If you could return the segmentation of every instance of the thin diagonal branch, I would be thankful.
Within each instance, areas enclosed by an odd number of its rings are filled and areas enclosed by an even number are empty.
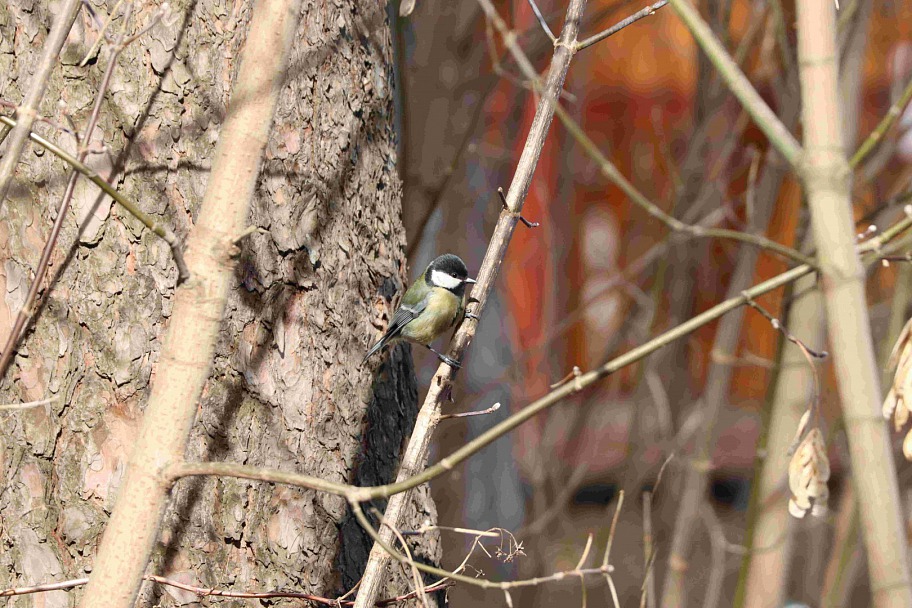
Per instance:
[[[757,302],[752,299],[748,299],[747,305],[759,312],[771,325],[774,329],[781,333],[786,340],[799,347],[800,350],[810,357],[821,359],[826,359],[829,355],[826,351],[818,351],[810,348],[802,341],[789,331],[785,325]]]
[[[82,0],[67,0],[57,12],[57,18],[45,43],[44,50],[28,92],[17,113],[20,122],[13,130],[7,151],[0,162],[0,208],[8,193],[15,170],[28,137],[40,103],[43,97],[52,71],[56,64],[59,53],[64,44],[82,3]]]
[[[852,168],[857,168],[877,146],[883,139],[885,135],[902,114],[907,105],[912,101],[912,78],[908,83],[897,101],[892,104],[880,122],[859,147],[848,162]]]
[[[0,128],[0,146],[4,142],[6,138],[13,128],[4,123]]]
[[[576,50],[578,52],[591,46],[609,37],[639,20],[652,15],[659,9],[668,4],[668,0],[659,0],[603,31],[597,34],[577,43]]]
[[[107,31],[113,22],[121,6],[125,0],[117,0],[115,6],[110,10],[107,18],[104,23],[100,27],[96,40],[87,52],[83,59],[79,64],[79,67],[85,67],[91,59],[96,56],[107,36]],[[87,8],[95,19],[97,24],[99,22],[98,18],[90,4],[87,3]]]
[[[45,399],[21,403],[13,403],[0,405],[0,412],[9,411],[15,411],[37,407],[55,402],[59,400],[59,397],[52,397]]]
[[[541,12],[535,0],[527,0],[543,30],[552,42],[553,43],[557,43],[557,37],[553,33]]]
[[[709,26],[700,16],[688,0],[669,0],[672,6],[687,26],[702,49],[713,63],[722,78],[728,85],[732,93],[737,97],[756,124],[786,161],[800,172],[803,154],[800,144],[779,119],[753,87],[749,81],[715,36]]]
[[[161,223],[155,218],[142,211],[137,203],[123,194],[100,176],[90,167],[55,144],[33,132],[29,136],[32,141],[40,145],[68,164],[92,182],[130,214],[139,221],[154,234],[160,238],[169,246],[178,271],[178,285],[187,280],[190,276],[182,251],[182,243],[167,225]],[[16,122],[11,118],[4,116],[0,116],[0,124],[9,127],[15,126]]]
[[[475,334],[479,317],[490,293],[514,230],[519,219],[532,179],[572,57],[586,0],[571,0],[560,37],[555,44],[555,49],[548,75],[535,115],[506,197],[506,207],[500,214],[471,295],[474,301],[466,311],[476,318],[467,317],[453,339],[448,356],[457,361],[461,359]],[[441,405],[453,379],[454,369],[443,363],[433,378],[401,464],[397,479],[404,480],[417,474],[425,467],[429,443],[440,417]],[[375,602],[389,558],[381,543],[375,542],[367,564],[355,608],[366,608]],[[400,527],[408,499],[408,492],[392,497],[383,518],[391,526]],[[489,0],[479,0],[484,11],[490,18],[497,13]],[[387,546],[391,544],[392,534],[387,530],[380,533]]]

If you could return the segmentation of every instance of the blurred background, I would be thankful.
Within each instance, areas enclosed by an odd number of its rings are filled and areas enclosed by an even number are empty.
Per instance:
[[[590,564],[600,562],[620,491],[626,493],[611,556],[622,606],[639,605],[649,563],[655,565],[648,605],[655,605],[670,566],[684,576],[688,605],[750,605],[747,557],[773,558],[785,584],[775,597],[811,605],[866,605],[871,595],[859,541],[840,410],[829,361],[816,364],[831,467],[830,512],[824,518],[785,519],[787,454],[799,417],[814,397],[814,372],[795,346],[781,346],[781,335],[755,310],[741,310],[678,341],[542,414],[431,485],[442,525],[511,530],[523,548],[512,560],[477,553],[470,563],[491,578],[544,575],[576,566],[591,532],[595,541]],[[556,118],[522,213],[540,228],[518,226],[456,388],[454,411],[482,410],[499,401],[497,413],[442,422],[432,458],[444,455],[546,392],[575,368],[588,371],[741,290],[796,265],[795,261],[740,243],[676,233],[632,203],[606,175],[604,168]],[[799,185],[716,75],[672,9],[667,7],[575,56],[560,103],[605,157],[651,202],[684,222],[756,233],[813,255]],[[538,98],[477,2],[419,1],[412,16],[395,20],[401,120],[399,166],[404,185],[403,215],[413,278],[438,252],[455,252],[477,271],[501,206],[496,189],[509,186]],[[844,127],[850,155],[898,98],[912,75],[912,22],[909,2],[844,0],[839,11]],[[709,0],[695,3],[776,113],[800,137],[793,2]],[[855,173],[855,207],[860,233],[869,236],[899,217],[909,189],[912,116],[903,116]],[[908,314],[910,273],[901,263],[869,273],[869,302],[875,338],[884,361]],[[812,280],[762,297],[759,301],[811,349],[827,349]],[[554,48],[525,0],[496,1],[495,7],[540,75],[546,71]],[[514,592],[515,606],[581,605],[577,579]],[[592,35],[646,6],[645,2],[591,0],[581,34]],[[705,498],[694,516],[682,521],[679,507],[689,469],[706,472]],[[502,596],[459,585],[449,592],[454,606],[501,605]],[[467,552],[472,537],[444,533],[445,567],[455,567]],[[686,554],[669,560],[676,524],[684,521],[692,535]],[[555,33],[562,25],[565,3],[539,0],[539,8]],[[414,348],[420,385],[426,385],[437,365],[433,356]],[[756,498],[764,462],[779,485],[769,501]],[[588,579],[591,605],[610,605],[607,584]],[[754,538],[758,518],[767,511],[775,534],[766,545]],[[909,502],[910,466],[897,457],[903,500]]]

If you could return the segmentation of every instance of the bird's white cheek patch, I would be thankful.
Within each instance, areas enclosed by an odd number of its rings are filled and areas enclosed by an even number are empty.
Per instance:
[[[462,282],[462,281],[446,273],[436,270],[432,271],[431,279],[433,284],[448,289],[453,289],[459,286]]]

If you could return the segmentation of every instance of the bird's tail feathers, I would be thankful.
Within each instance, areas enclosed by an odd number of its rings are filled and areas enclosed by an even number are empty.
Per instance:
[[[362,365],[375,353],[383,348],[387,344],[389,340],[387,336],[383,336],[374,346],[373,345],[362,360]]]

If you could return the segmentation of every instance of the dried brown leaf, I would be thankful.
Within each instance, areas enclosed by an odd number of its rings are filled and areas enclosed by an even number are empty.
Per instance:
[[[796,517],[802,517],[813,507],[812,514],[818,516],[825,514],[829,493],[827,484],[830,474],[830,468],[823,436],[819,429],[815,427],[810,430],[801,442],[789,464],[789,487],[793,495],[789,503],[789,512]]]

